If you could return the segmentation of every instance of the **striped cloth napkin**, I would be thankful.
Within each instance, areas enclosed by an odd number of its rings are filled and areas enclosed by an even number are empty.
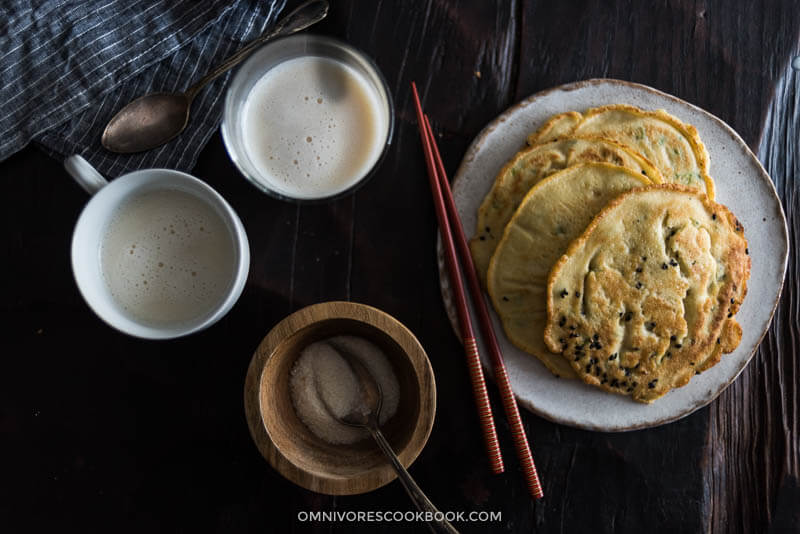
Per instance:
[[[213,67],[269,27],[285,4],[285,0],[81,0],[3,0],[0,10],[0,162],[33,141],[53,156],[61,157],[75,153],[81,154],[103,173],[112,177],[140,168],[163,167],[191,171],[199,153],[215,131],[221,119],[224,91],[230,72],[211,83],[197,95],[193,103],[190,121],[183,133],[166,145],[140,154],[118,155],[105,151],[100,144],[100,137],[107,121],[123,106],[137,97],[152,92],[171,92],[184,90]]]

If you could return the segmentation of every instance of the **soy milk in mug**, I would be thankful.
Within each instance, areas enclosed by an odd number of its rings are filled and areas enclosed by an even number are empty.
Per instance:
[[[184,324],[212,311],[226,297],[237,270],[235,246],[232,235],[225,222],[210,204],[189,193],[174,188],[145,192],[134,196],[123,203],[115,211],[104,233],[100,250],[102,273],[111,295],[122,310],[140,322],[158,327]]]

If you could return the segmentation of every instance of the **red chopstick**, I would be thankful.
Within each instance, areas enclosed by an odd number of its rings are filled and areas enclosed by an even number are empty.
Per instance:
[[[438,204],[445,204],[450,220],[443,225],[440,217],[440,226],[447,259],[452,251],[454,257],[451,224],[455,230],[455,236],[462,259],[462,263],[476,308],[480,326],[489,350],[498,387],[500,391],[506,416],[509,421],[516,451],[522,466],[529,491],[534,498],[543,498],[543,493],[516,402],[497,340],[479,284],[460,219],[457,213],[447,177],[429,120],[422,112],[421,106],[415,84],[412,81],[412,89],[419,122],[421,136],[426,155],[426,164],[431,152],[436,165],[432,173],[430,163],[428,166],[430,179],[436,176],[437,186],[431,185],[438,216]],[[456,300],[460,322],[462,318],[462,303],[464,307],[463,312],[469,322],[469,315],[466,305],[466,299],[459,299],[456,294]],[[465,337],[465,348],[467,335],[473,336],[470,323],[469,334],[462,332]],[[461,280],[459,276],[453,287],[461,286]],[[448,265],[451,280],[455,278]],[[460,292],[463,298],[463,285]],[[477,357],[477,346],[474,353]]]
[[[428,117],[424,115],[425,125],[437,166],[440,188],[444,195],[444,200],[455,236],[471,295],[476,308],[480,326],[491,358],[497,384],[500,391],[506,417],[510,425],[516,451],[522,466],[528,488],[532,496],[537,499],[543,498],[543,492],[522,422],[517,404],[504,363],[503,357],[490,319],[487,306],[479,285],[475,269],[464,232],[455,205],[449,183]]]
[[[471,383],[489,459],[490,467],[495,474],[504,473],[504,466],[496,432],[495,426],[477,346],[467,305],[466,298],[459,270],[455,247],[448,220],[432,151],[428,140],[421,106],[415,85],[412,81],[412,86],[419,125],[420,135],[424,150],[430,185],[442,240],[445,245],[445,259],[454,293]]]

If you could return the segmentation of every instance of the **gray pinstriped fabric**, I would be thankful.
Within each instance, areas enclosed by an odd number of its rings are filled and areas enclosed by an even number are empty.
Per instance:
[[[163,146],[141,154],[117,155],[107,152],[100,146],[99,139],[106,122],[124,105],[138,96],[156,91],[170,92],[183,90],[247,41],[259,35],[273,23],[286,0],[207,0],[3,0],[0,10],[0,161],[34,141],[56,158],[75,153],[81,154],[103,173],[113,177],[138,168],[165,167],[189,171],[220,122],[225,85],[231,73],[223,75],[198,94],[192,106],[192,115],[186,129],[178,138]]]

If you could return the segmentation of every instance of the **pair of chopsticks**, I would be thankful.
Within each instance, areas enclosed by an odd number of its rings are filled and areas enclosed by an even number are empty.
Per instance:
[[[435,209],[445,250],[445,259],[454,294],[470,377],[491,469],[497,475],[505,470],[487,392],[477,344],[473,329],[456,253],[456,244],[461,257],[461,262],[476,309],[480,327],[488,348],[506,416],[509,422],[516,451],[523,469],[527,486],[532,496],[537,499],[543,498],[543,492],[499,346],[480,287],[462,226],[455,205],[449,183],[428,117],[423,111],[415,83],[411,85]]]

